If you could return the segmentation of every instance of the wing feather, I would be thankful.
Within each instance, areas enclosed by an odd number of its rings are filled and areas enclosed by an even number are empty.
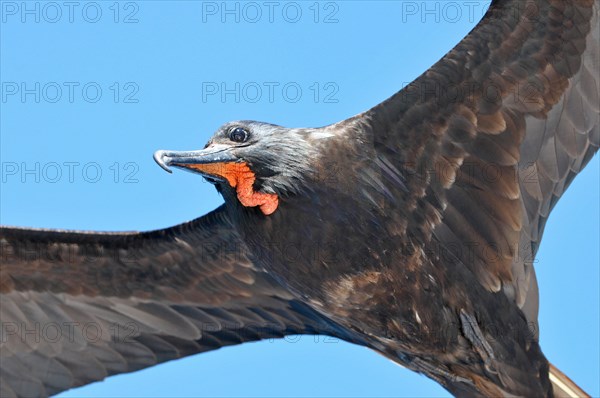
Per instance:
[[[290,294],[265,273],[256,268],[249,258],[245,246],[229,223],[222,208],[197,220],[168,229],[143,233],[97,233],[1,228],[2,262],[0,273],[0,318],[2,334],[0,342],[0,376],[2,380],[2,396],[45,396],[102,379],[110,375],[138,370],[166,361],[243,342],[300,333],[327,333],[330,323],[305,305],[295,301]]]
[[[491,291],[503,291],[523,309],[530,322],[537,322],[537,288],[532,264],[549,214],[576,174],[580,172],[599,148],[600,83],[598,2],[590,0],[542,1],[493,1],[486,15],[474,30],[452,50],[426,72],[397,94],[358,117],[371,130],[376,151],[405,175],[410,194],[406,195],[399,188],[392,194],[406,201],[405,213],[389,217],[392,223],[408,220],[407,232],[413,242],[424,247],[434,241],[450,250],[477,275],[480,282]],[[422,220],[439,220],[429,226]]]

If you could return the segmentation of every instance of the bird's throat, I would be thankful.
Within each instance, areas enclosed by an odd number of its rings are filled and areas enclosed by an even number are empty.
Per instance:
[[[243,206],[248,207],[259,207],[263,214],[268,215],[272,214],[278,208],[278,196],[274,194],[263,193],[254,191],[253,185],[256,179],[255,175],[246,162],[236,163],[227,162],[225,163],[217,163],[185,165],[187,167],[195,169],[204,173],[219,176],[226,179],[231,186],[236,189],[238,199]]]

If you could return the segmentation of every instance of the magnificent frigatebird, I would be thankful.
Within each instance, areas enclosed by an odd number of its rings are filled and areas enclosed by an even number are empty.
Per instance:
[[[281,131],[280,129],[269,125],[248,123],[247,122],[238,123],[239,124],[228,126],[218,132],[212,143],[209,144],[207,151],[210,151],[211,161],[211,166],[206,166],[206,152],[202,153],[203,159],[197,159],[198,153],[183,154],[182,153],[162,152],[157,154],[158,161],[163,165],[168,166],[169,163],[185,167],[190,165],[192,161],[196,169],[201,168],[204,173],[209,173],[208,178],[213,180],[225,177],[229,185],[224,185],[223,181],[215,181],[227,199],[229,195],[228,205],[235,205],[237,199],[241,204],[250,207],[258,204],[259,209],[250,210],[239,206],[235,208],[245,217],[246,211],[255,213],[247,213],[260,217],[257,222],[270,224],[269,223],[277,223],[277,217],[283,217],[280,214],[284,214],[285,206],[294,206],[295,203],[300,205],[299,210],[302,210],[303,206],[308,206],[311,212],[317,211],[317,214],[312,214],[315,220],[318,220],[321,224],[323,221],[328,221],[328,217],[335,217],[336,222],[344,223],[346,215],[338,211],[325,212],[324,210],[329,207],[333,210],[343,208],[345,201],[347,204],[354,204],[357,192],[353,192],[353,190],[362,190],[360,185],[354,186],[354,184],[345,181],[338,181],[348,195],[348,196],[336,197],[335,193],[328,191],[330,187],[327,187],[326,192],[332,194],[323,195],[319,190],[315,188],[310,190],[310,192],[304,192],[302,181],[304,178],[310,180],[314,178],[318,179],[320,176],[318,167],[317,170],[301,168],[301,169],[295,169],[291,166],[298,165],[299,166],[303,165],[297,160],[297,155],[315,148],[311,142],[311,147],[309,148],[294,147],[294,145],[302,144],[302,142],[294,139],[300,134],[309,134],[310,138],[316,140],[320,144],[329,140],[335,140],[339,131],[335,130],[336,134],[331,134],[329,130],[302,131],[302,132],[296,132],[297,134],[286,132],[286,134],[277,135]],[[437,201],[443,202],[438,204],[443,208],[445,199],[451,204],[453,196],[450,194],[453,188],[444,186],[448,181],[441,181],[449,175],[444,173],[438,173],[441,170],[436,168],[426,169],[427,173],[422,173],[418,168],[414,168],[414,164],[410,162],[401,161],[401,167],[387,162],[390,158],[394,158],[403,154],[398,153],[395,156],[389,156],[388,149],[394,151],[394,148],[390,148],[388,143],[374,139],[372,142],[361,142],[361,147],[369,149],[365,151],[376,154],[376,157],[366,156],[362,152],[355,155],[358,156],[358,163],[351,163],[357,165],[357,169],[353,170],[352,177],[360,176],[363,172],[368,175],[364,180],[368,181],[370,187],[374,189],[368,192],[358,192],[358,194],[365,194],[365,203],[369,203],[367,211],[364,214],[361,211],[361,206],[353,206],[352,212],[356,212],[357,214],[352,214],[358,218],[359,224],[364,228],[363,231],[385,232],[376,236],[393,236],[386,225],[378,225],[379,220],[376,216],[378,213],[382,213],[384,209],[386,218],[393,218],[394,213],[389,211],[395,209],[395,202],[390,202],[388,196],[393,196],[395,189],[401,199],[406,197],[402,195],[412,195],[416,192],[410,184],[418,180],[412,180],[417,177],[425,177],[422,179],[428,187],[433,185],[434,187],[436,182],[441,184],[443,189],[448,189],[447,195],[438,195],[438,192],[432,191]],[[492,334],[496,332],[495,329],[498,325],[496,322],[487,323],[478,317],[483,316],[485,318],[485,314],[475,313],[475,322],[471,322],[473,315],[468,312],[459,311],[456,314],[458,322],[456,323],[458,333],[462,333],[463,338],[466,338],[467,347],[470,342],[475,350],[475,355],[479,355],[483,359],[487,355],[492,363],[488,363],[485,360],[483,364],[485,369],[484,372],[489,372],[492,375],[502,375],[501,369],[494,369],[493,366],[500,366],[502,368],[505,364],[494,364],[494,361],[499,361],[499,357],[507,360],[506,357],[498,354],[494,354],[496,349],[502,351],[502,343],[497,341],[497,338],[493,338],[492,341],[500,345],[499,347],[488,347],[490,343],[486,344],[486,339],[482,339],[478,329]],[[262,134],[264,137],[282,138],[281,141],[273,141],[280,144],[278,147],[283,153],[279,153],[281,156],[278,158],[281,162],[269,163],[269,157],[261,157],[260,160],[254,158],[251,155],[246,155],[248,160],[252,160],[251,167],[262,167],[260,170],[265,173],[260,175],[258,173],[259,168],[251,168],[249,173],[242,164],[238,164],[237,160],[233,170],[229,166],[220,165],[219,167],[215,167],[215,161],[230,161],[231,159],[225,156],[231,156],[228,150],[221,151],[225,142],[236,142],[242,146],[252,142],[251,140],[260,140]],[[422,362],[421,357],[417,355],[415,358],[414,353],[411,353],[409,349],[408,352],[404,352],[407,349],[403,347],[400,353],[396,351],[394,354],[399,357],[392,358],[429,375],[437,379],[444,384],[453,392],[462,392],[456,389],[462,388],[461,386],[464,384],[470,385],[469,382],[457,377],[463,377],[464,376],[448,375],[443,367],[441,370],[439,368],[431,368],[427,361]],[[7,284],[14,281],[16,287],[20,284],[26,284],[21,286],[32,288],[35,284],[40,282],[39,277],[43,275],[28,275],[18,274],[24,271],[24,269],[11,268],[11,261],[19,257],[19,253],[12,253],[12,249],[20,247],[9,242],[14,242],[14,237],[19,234],[32,234],[27,232],[16,232],[17,231],[5,230],[4,232],[9,244],[4,247],[7,248],[7,260],[8,267],[3,267],[11,277],[6,279]],[[295,296],[301,298],[301,301],[307,300],[311,306],[315,306],[321,309],[318,311],[322,316],[323,312],[328,312],[319,306],[329,303],[329,301],[318,303],[319,296],[315,293],[314,286],[307,284],[305,286],[293,286],[302,280],[302,278],[297,278],[291,281],[289,275],[286,275],[284,270],[272,271],[279,283],[285,283],[290,288]],[[485,170],[492,173],[482,180],[485,182],[484,187],[478,186],[482,192],[481,195],[485,196],[487,191],[493,187],[493,184],[506,182],[504,178],[510,178],[506,176],[509,175],[502,173],[502,167],[508,167],[512,165],[503,163],[508,161],[504,157],[502,161],[485,159],[487,161]],[[485,153],[486,156],[493,156],[493,151],[490,153],[485,152],[489,149],[486,145],[498,145],[498,142],[493,140],[501,140],[506,133],[496,132],[499,135],[487,136],[495,132],[494,131],[483,130],[477,133],[489,134],[484,137],[492,142],[478,142],[478,136],[472,138],[475,141],[469,142],[468,140],[459,143],[461,147],[466,146],[471,149],[462,148],[472,156],[473,153],[482,154]],[[476,251],[467,251],[467,252],[446,250],[448,247],[427,247],[433,251],[423,250],[425,258],[435,257],[437,253],[441,257],[441,254],[447,255],[453,258],[458,257],[456,261],[460,261],[462,264],[474,266],[474,263],[477,263],[477,257],[480,257]],[[387,248],[385,241],[376,241],[368,245],[369,255],[362,253],[358,255],[364,262],[371,257],[376,258],[380,266],[384,267],[382,269],[387,269],[387,256],[394,256],[393,250],[400,250],[394,246],[394,249]],[[361,294],[372,294],[367,290],[371,287],[375,288],[379,277],[377,274],[378,271],[369,271],[376,272],[366,275],[365,285],[362,286],[360,284],[355,289],[352,284],[346,285],[353,281],[344,280],[344,283],[339,286],[332,286],[333,292],[337,298],[342,293],[341,291],[335,291],[335,288],[347,287],[352,289],[347,289],[346,293],[355,293],[359,295]],[[316,248],[320,250],[321,247],[316,245],[308,246],[307,265],[310,265],[310,260],[315,258],[329,264],[337,264],[339,259],[327,252],[334,246],[333,244],[327,244],[323,246],[325,253],[322,253],[319,250],[311,250]],[[262,259],[256,261],[261,263],[272,261],[269,259],[273,254],[277,254],[277,247],[271,245],[267,249],[266,259],[262,257],[264,251],[260,250],[265,242],[263,241],[256,242],[256,237],[261,235],[256,233],[256,231],[249,231],[253,233],[244,236],[244,242],[253,243],[257,246],[252,255],[257,256]],[[363,344],[370,344],[359,340],[366,337],[363,336],[370,327],[377,325],[371,325],[371,322],[367,322],[358,327],[358,335],[346,336],[345,334],[349,331],[342,327],[341,330],[337,330],[340,326],[337,320],[334,325],[327,325],[329,331],[334,330],[335,334],[352,341]],[[239,188],[244,188],[245,176],[248,176],[249,179],[255,178],[251,175],[255,170],[257,175],[266,179],[272,179],[282,186],[267,186],[266,181],[262,182],[257,178],[252,188],[256,191],[262,193],[259,195],[251,195],[251,191],[246,191]],[[478,273],[481,272],[481,268],[472,269],[468,267],[469,271],[476,275],[477,280],[494,292],[494,273],[491,275]],[[446,225],[452,220],[448,219],[452,213],[443,214],[441,225],[447,226],[448,229],[442,229],[436,225],[434,229],[434,235],[436,243],[443,241],[440,236],[444,236],[444,233],[454,232],[456,234],[457,232]],[[491,249],[497,250],[497,255],[492,256],[494,261],[491,261],[488,257],[485,257],[485,265],[491,265],[500,267],[500,263],[503,257],[507,253],[503,252],[498,245],[501,243],[496,239],[496,235],[492,243],[497,245],[489,245]],[[477,298],[485,300],[486,294],[491,294],[492,297],[504,297],[498,294],[506,294],[509,298],[513,299],[519,304],[518,289],[512,291],[510,286],[501,286],[501,293],[485,293]],[[336,203],[320,203],[317,206],[312,202],[307,202],[310,205],[304,204],[304,202],[295,202],[294,198],[297,196],[304,196],[300,194],[304,193],[307,196],[313,199],[321,197],[335,199],[332,202]],[[426,239],[422,235],[426,232],[419,229],[413,231],[408,235],[408,240],[401,239],[402,245],[410,243],[411,246]],[[469,180],[462,180],[465,186],[458,186],[466,191],[470,186],[469,184],[475,184],[470,178],[475,178],[470,173],[458,174],[458,176],[450,179],[454,186],[455,181],[457,183],[461,182],[461,177]],[[516,374],[508,378],[517,385],[505,388],[515,388],[515,390],[508,391],[516,394],[527,394],[518,390],[516,388],[532,388],[531,386],[519,386],[519,379]],[[583,113],[582,118],[569,121],[577,126],[577,121],[586,123],[592,120],[592,127],[597,126],[596,122],[597,114],[592,112],[592,119],[586,119],[586,114]],[[401,219],[408,223],[419,223],[419,217],[427,215],[427,207],[424,208],[425,212],[417,212],[417,216],[413,219],[408,216]],[[417,308],[406,308],[406,310],[413,310],[419,309],[418,313],[422,315],[413,315],[418,325],[421,324],[423,314],[420,309],[423,308],[427,314],[428,306],[422,307],[419,305]],[[411,94],[402,99],[413,101],[416,93],[418,100],[421,95],[429,95],[427,92],[416,92],[405,91],[404,94]],[[486,97],[487,100],[478,105],[479,113],[477,113],[479,123],[481,120],[486,120],[481,110],[483,106],[491,106],[489,99]],[[303,217],[301,220],[294,220],[293,222],[304,222],[292,231],[301,231],[302,228],[308,228],[311,231],[311,236],[316,233],[304,224],[305,221],[310,221],[310,218]],[[119,259],[125,265],[137,264],[142,261],[136,257],[131,261],[131,258],[114,257]],[[210,250],[221,249],[221,245],[211,245],[203,243],[205,249],[208,251],[202,253],[210,256],[213,254]],[[362,317],[362,314],[369,314],[368,306],[364,303],[361,305],[354,304],[354,310],[358,308]],[[345,166],[346,164],[335,158],[336,153],[332,153],[330,158],[335,161],[331,163],[331,167],[337,168],[341,165]],[[507,106],[504,102],[502,105],[511,109],[512,111],[516,111],[517,107],[524,104],[519,103],[518,98],[512,104],[507,102]],[[475,243],[476,240],[454,239],[448,241],[453,244]],[[412,331],[413,323],[404,323],[405,319],[401,318],[398,322],[401,327],[410,328],[407,330]],[[286,146],[291,146],[295,150],[293,153],[296,158],[285,156]],[[62,257],[52,257],[58,254],[54,252],[44,257],[51,260],[50,262],[55,263],[57,259],[59,260],[63,259]],[[472,163],[464,162],[460,166],[463,167],[467,166],[474,168],[475,173],[478,169],[476,167],[478,164],[477,161]],[[492,215],[502,218],[497,212],[500,209],[494,205],[493,209],[486,209]],[[393,333],[384,337],[393,341],[386,341],[387,345],[396,342],[396,337]],[[372,167],[370,162],[375,162],[377,172],[375,175],[370,175]],[[343,265],[351,268],[355,266],[353,261],[342,261]],[[501,284],[508,283],[504,279],[506,276],[500,273],[495,276],[500,279]],[[523,88],[529,90],[536,87],[534,83],[529,81],[527,83],[529,84]],[[472,207],[459,212],[460,215],[468,215],[470,210],[477,208]],[[444,267],[441,266],[435,269],[446,269],[449,264],[446,261],[451,261],[444,257]],[[344,303],[352,304],[352,295],[344,298]],[[436,128],[439,128],[436,123],[439,121],[434,121],[434,123],[427,128],[435,131]],[[493,308],[501,313],[497,314],[499,317],[503,315],[500,310],[502,307],[498,307],[495,303],[491,308]],[[585,23],[580,23],[580,21],[575,25],[583,30],[585,34]],[[338,307],[345,311],[353,310],[352,307],[346,307],[345,304]],[[395,289],[384,289],[379,291],[382,294],[387,294]],[[594,88],[597,88],[595,81],[591,80],[592,94],[594,94]],[[364,129],[353,130],[359,138],[362,131],[364,133]],[[456,203],[465,203],[469,198],[462,197],[461,200],[457,200]],[[408,297],[406,303],[418,296],[418,294],[413,294]],[[439,93],[433,94],[438,101],[440,98],[446,98],[445,95],[441,96]],[[345,229],[352,239],[352,228],[351,226]],[[405,284],[398,284],[398,286],[411,286],[410,277]],[[343,319],[352,319],[351,314],[345,314],[341,316]],[[486,198],[479,198],[480,204],[486,205]],[[229,185],[235,185],[238,191],[229,190]],[[285,168],[285,172],[276,168],[284,165],[290,166]],[[95,245],[89,256],[95,255],[97,247]],[[524,337],[518,333],[513,336],[517,340]],[[584,153],[592,153],[592,150],[585,146]],[[346,276],[351,275],[353,272],[339,271]],[[259,146],[265,143],[257,141],[251,145]],[[278,239],[272,239],[269,243],[281,243]],[[511,188],[503,185],[502,194],[510,191],[506,191],[505,188]],[[239,249],[236,247],[233,249],[238,256],[240,253]],[[435,154],[435,151],[423,151],[426,154]],[[153,309],[150,311],[156,316],[158,309]],[[269,152],[263,148],[262,154],[268,155]],[[431,88],[431,86],[416,86],[417,88]],[[284,243],[295,242],[288,239],[283,240]],[[456,383],[451,385],[446,384],[450,382],[446,378],[450,376],[451,383]],[[498,87],[491,85],[486,88],[498,89]],[[533,105],[526,103],[527,106],[539,106],[539,103],[535,105],[535,100]],[[402,229],[402,222],[398,223],[397,228]],[[393,299],[384,303],[391,305],[393,303]],[[524,343],[536,345],[527,339]],[[540,109],[534,109],[533,111],[528,108],[528,111],[540,112]],[[330,317],[335,317],[340,315],[333,314],[327,314]],[[485,126],[485,129],[494,129],[487,125],[478,125]],[[299,184],[290,184],[289,181],[297,181]],[[362,250],[360,246],[356,248],[351,246],[351,249]],[[456,290],[453,290],[449,286],[447,290],[456,293]],[[429,334],[419,334],[420,339]],[[185,258],[185,251],[178,254]],[[185,247],[185,241],[177,242]],[[410,265],[410,261],[404,261],[401,263]],[[478,385],[477,388],[490,388],[485,386]],[[427,178],[429,172],[432,176],[430,181]],[[469,254],[468,258],[462,258],[465,253]],[[128,316],[134,316],[134,319],[137,319],[136,316],[129,312]],[[525,143],[527,143],[527,137],[529,137],[529,130],[527,132]],[[476,219],[475,221],[482,222],[486,219]],[[298,274],[302,275],[301,269],[297,269]],[[514,137],[511,137],[508,143],[513,142]],[[532,171],[529,168],[524,169],[528,173]],[[347,250],[348,255],[352,254],[352,250]],[[443,121],[439,122],[443,126],[447,125]],[[557,56],[551,59],[564,59]],[[282,180],[277,181],[277,177],[283,177]],[[409,210],[402,208],[399,211],[400,212]],[[453,281],[457,283],[466,283],[463,281]],[[451,87],[452,85],[444,85],[444,88]],[[241,153],[244,149],[235,149]],[[39,253],[38,247],[36,246],[35,252]],[[461,272],[460,266],[455,272]],[[363,168],[358,165],[371,166]],[[390,187],[388,183],[397,184]],[[294,189],[300,190],[300,192],[293,192]],[[518,278],[511,279],[516,283]],[[474,285],[474,290],[477,291],[477,285]],[[453,325],[453,322],[448,322],[447,325]],[[434,93],[437,85],[433,85]],[[494,115],[495,113],[490,111],[489,115]],[[425,197],[429,197],[425,189]],[[284,224],[289,225],[292,221],[289,221]],[[36,239],[30,235],[28,239]],[[511,332],[519,332],[509,328]],[[398,287],[401,293],[403,287]],[[410,123],[409,126],[415,125],[416,123]],[[490,393],[489,390],[483,390],[484,392]],[[466,97],[468,100],[472,99],[470,96]],[[521,150],[521,157],[525,153]],[[521,193],[523,193],[523,186],[521,186]],[[72,239],[65,235],[65,239]],[[443,352],[446,353],[450,352],[444,349]],[[177,285],[168,285],[172,288]],[[276,197],[271,195],[279,193]],[[565,44],[559,40],[559,44]],[[567,144],[561,140],[561,144]],[[204,166],[198,166],[198,164],[204,164]],[[311,320],[315,314],[311,314]],[[15,364],[12,361],[9,366]],[[492,366],[492,369],[488,369],[488,366]],[[274,191],[270,193],[269,188]],[[387,316],[382,322],[389,318]],[[389,178],[393,179],[389,181],[386,180]],[[427,355],[421,352],[420,355]],[[447,211],[447,207],[442,210]],[[322,232],[327,235],[327,231]],[[324,241],[327,242],[326,235]],[[122,293],[117,292],[117,296]],[[163,311],[162,315],[167,315]],[[147,338],[142,336],[140,339]],[[408,138],[414,138],[409,135]],[[510,154],[510,151],[507,151],[507,154]],[[250,224],[254,226],[259,224]],[[493,231],[487,231],[492,234]],[[114,238],[105,238],[105,239],[114,239]],[[217,253],[222,254],[220,250]],[[475,258],[471,256],[476,254]],[[162,272],[161,270],[152,270]],[[142,276],[147,275],[144,272]],[[49,286],[52,289],[57,288]],[[92,292],[83,292],[88,294]],[[506,380],[500,381],[506,383]],[[241,261],[238,257],[236,260]],[[435,338],[441,337],[436,335]],[[418,204],[415,205],[419,209]],[[510,212],[511,216],[514,212]],[[481,229],[477,229],[481,233]],[[139,318],[140,314],[136,314]],[[181,328],[178,332],[182,332]],[[357,330],[353,330],[356,334]],[[405,104],[401,101],[400,104]],[[451,123],[448,126],[452,127]],[[247,147],[250,151],[250,146]],[[492,190],[494,193],[499,193]],[[319,211],[324,214],[319,214]],[[246,218],[241,218],[242,221]],[[119,249],[119,254],[122,251]],[[470,263],[469,258],[473,263]],[[177,264],[180,264],[180,259]],[[463,292],[468,289],[463,289]],[[323,330],[324,333],[328,330]],[[445,338],[446,334],[442,335]],[[437,343],[437,340],[432,340]],[[518,358],[518,355],[513,358]],[[342,133],[344,130],[340,129]],[[223,141],[227,139],[230,141]],[[403,141],[403,142],[410,142],[410,141]],[[394,170],[395,167],[398,172]],[[228,241],[227,244],[232,243]],[[391,257],[390,261],[394,259]],[[127,268],[133,270],[134,268]],[[433,307],[439,309],[440,307]],[[434,351],[427,351],[431,353]],[[582,109],[585,112],[585,108]],[[455,136],[453,139],[457,139]],[[341,169],[345,169],[343,166]],[[454,250],[456,247],[452,247]],[[291,269],[289,271],[295,271]],[[425,291],[429,291],[427,288]],[[383,338],[381,335],[379,338]],[[400,343],[403,341],[400,339]],[[225,248],[229,247],[226,245]],[[34,261],[39,261],[36,259]]]

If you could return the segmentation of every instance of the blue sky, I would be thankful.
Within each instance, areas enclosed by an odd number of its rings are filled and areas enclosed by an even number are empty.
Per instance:
[[[167,1],[46,3],[1,1],[0,49],[2,182],[0,215],[2,224],[54,228],[96,230],[146,230],[177,224],[208,212],[223,202],[212,186],[193,174],[179,172],[169,175],[152,162],[152,153],[158,149],[200,149],[215,129],[228,120],[253,119],[289,126],[321,126],[349,117],[385,99],[428,68],[459,41],[477,22],[489,2],[399,2],[395,1],[301,2],[231,2]],[[437,383],[403,369],[371,351],[335,340],[305,336],[232,347],[184,359],[68,392],[62,396],[241,396],[449,396]],[[546,356],[594,396],[600,395],[599,378],[599,162],[597,156],[575,181],[550,218],[536,264],[541,293],[541,344]]]

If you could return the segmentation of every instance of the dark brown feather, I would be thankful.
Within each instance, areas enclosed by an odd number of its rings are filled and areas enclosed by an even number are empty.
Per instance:
[[[364,117],[371,127],[376,147],[385,147],[398,168],[404,163],[421,166],[408,174],[406,183],[414,195],[404,203],[409,215],[408,236],[426,252],[436,253],[430,241],[450,249],[487,290],[504,292],[530,323],[537,323],[537,290],[532,264],[549,212],[570,182],[597,150],[600,111],[598,101],[600,91],[598,9],[598,1],[507,1],[493,2],[486,16],[470,34],[441,60],[402,91],[365,113]],[[426,225],[415,213],[424,209],[411,203],[426,200],[440,212],[439,223]],[[528,381],[515,375],[513,384],[505,384],[502,391],[517,393]],[[460,96],[444,96],[439,88],[459,88]],[[506,369],[518,365],[505,363]]]
[[[2,263],[0,279],[2,331],[0,373],[2,380],[2,396],[44,396],[102,379],[113,374],[129,372],[169,360],[242,342],[282,336],[291,333],[328,333],[328,325],[334,325],[303,304],[297,301],[267,274],[257,269],[247,257],[247,250],[221,208],[197,220],[168,229],[144,233],[92,233],[0,228]]]

